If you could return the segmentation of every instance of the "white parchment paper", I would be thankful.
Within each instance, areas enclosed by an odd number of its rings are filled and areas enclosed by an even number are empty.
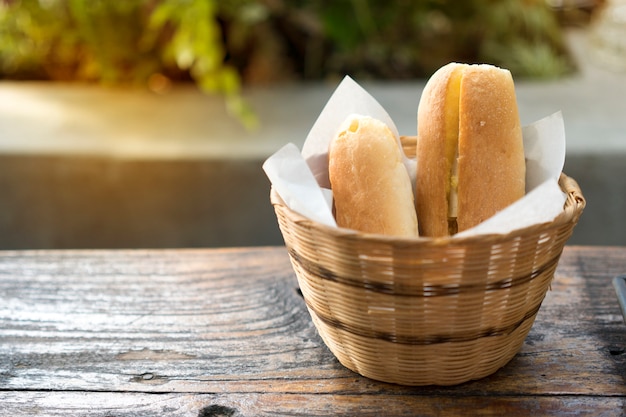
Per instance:
[[[399,133],[392,119],[383,107],[372,96],[350,77],[345,77],[331,96],[310,131],[300,153],[294,144],[287,144],[264,162],[263,168],[278,193],[290,208],[311,219],[327,225],[336,226],[332,213],[332,198],[328,176],[328,149],[331,141],[346,118],[353,114],[373,117],[386,123],[394,134],[400,147]],[[558,112],[523,128],[523,133],[527,172],[526,177],[526,196],[476,227],[455,235],[459,237],[487,233],[507,233],[513,230],[531,225],[550,221],[563,210],[566,197],[557,184],[565,159],[565,133],[562,114]],[[415,180],[416,164],[415,160],[404,157],[404,164],[413,181]]]
[[[272,184],[287,206],[297,212],[318,222],[331,226],[337,226],[332,213],[332,194],[330,189],[320,187],[308,165],[302,156],[300,150],[292,143],[288,143],[264,162],[263,168]]]

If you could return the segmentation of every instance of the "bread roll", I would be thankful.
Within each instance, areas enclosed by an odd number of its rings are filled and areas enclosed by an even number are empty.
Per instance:
[[[409,174],[402,161],[401,149],[396,138],[386,124],[370,117],[354,115],[347,119],[331,142],[329,150],[329,176],[334,198],[335,214],[338,226],[358,230],[364,232],[398,236],[417,236],[418,230],[412,186]]]
[[[434,237],[450,235],[470,228],[485,220],[523,196],[525,192],[525,163],[521,128],[512,76],[509,71],[485,64],[473,65],[451,63],[436,71],[426,84],[419,103],[417,118],[418,134],[416,149],[417,166],[416,203],[421,235]]]

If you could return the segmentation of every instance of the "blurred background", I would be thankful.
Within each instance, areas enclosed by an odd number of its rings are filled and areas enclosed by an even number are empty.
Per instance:
[[[0,249],[186,247],[270,245],[283,244],[269,200],[269,184],[260,167],[265,158],[289,141],[300,145],[336,85],[346,73],[361,83],[386,107],[403,134],[414,134],[417,104],[423,83],[437,68],[451,61],[491,63],[510,69],[516,81],[522,122],[527,124],[556,111],[563,111],[568,135],[568,155],[565,172],[579,182],[589,204],[571,243],[612,245],[626,244],[625,208],[626,101],[626,2],[617,0],[422,1],[396,0],[125,0],[0,0]]]

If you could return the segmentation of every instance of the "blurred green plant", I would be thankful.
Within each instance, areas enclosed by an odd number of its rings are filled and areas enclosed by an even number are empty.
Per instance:
[[[403,79],[426,77],[449,61],[485,62],[509,68],[516,77],[548,78],[561,76],[575,69],[563,41],[558,19],[545,0],[470,0],[459,2],[446,0],[212,0],[0,0],[0,77],[66,80],[88,80],[111,84],[127,83],[151,85],[156,88],[171,81],[191,80],[204,92],[223,95],[228,109],[248,127],[256,124],[256,115],[242,98],[242,85],[289,80],[312,80],[349,75],[360,78]]]
[[[106,84],[146,84],[173,79],[192,79],[202,91],[222,95],[230,112],[249,128],[257,123],[255,114],[241,97],[241,81],[237,70],[225,61],[226,54],[219,18],[218,0],[135,0],[119,1],[97,0],[5,0],[0,5],[0,72],[4,77],[40,79],[97,81]]]
[[[380,78],[411,78],[428,76],[438,68],[451,61],[485,62],[509,68],[517,77],[549,78],[564,75],[575,69],[564,42],[560,25],[554,10],[543,0],[467,0],[462,2],[441,0],[398,0],[391,2],[387,0],[330,0],[292,1],[263,1],[278,20],[278,27],[290,26],[288,43],[305,45],[305,51],[300,58],[302,62],[310,62],[301,69],[304,74],[317,77],[335,73],[350,73],[356,76]],[[305,20],[316,22],[300,32],[300,40],[293,35]]]

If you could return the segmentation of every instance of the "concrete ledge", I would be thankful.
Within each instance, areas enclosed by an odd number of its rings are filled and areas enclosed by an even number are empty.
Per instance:
[[[76,84],[0,82],[0,152],[8,154],[35,154],[103,156],[120,158],[159,159],[260,159],[268,156],[287,142],[293,142],[301,146],[307,133],[337,84],[286,85],[246,91],[246,97],[259,113],[261,125],[257,131],[247,131],[228,115],[220,99],[203,95],[191,86],[177,86],[166,95],[158,95],[142,90],[126,90]],[[566,124],[568,155],[626,153],[626,117],[626,74],[592,72],[552,82],[528,82],[520,79],[516,84],[522,124],[527,124],[561,110]],[[363,86],[388,110],[402,134],[413,135],[416,130],[416,111],[424,82],[419,80],[414,82],[362,82]]]
[[[178,86],[163,96],[140,90],[122,90],[82,85],[0,82],[0,249],[14,248],[239,246],[283,244],[269,200],[269,184],[259,166],[269,155],[290,141],[301,147],[306,135],[337,83],[290,85],[246,91],[247,98],[258,111],[262,124],[258,131],[248,132],[228,116],[220,99],[203,95],[190,86]],[[560,110],[564,114],[568,144],[565,172],[579,182],[589,205],[570,243],[581,244],[626,245],[626,224],[622,215],[626,210],[626,74],[614,74],[586,64],[579,75],[553,82],[529,82],[521,80],[516,83],[522,123],[526,124]],[[402,134],[414,134],[417,105],[425,81],[362,84],[390,112]],[[581,61],[585,60],[583,42],[576,42]]]

